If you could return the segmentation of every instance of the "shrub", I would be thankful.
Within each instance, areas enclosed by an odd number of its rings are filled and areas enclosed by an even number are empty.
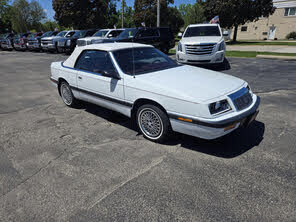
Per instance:
[[[290,33],[285,37],[288,39],[296,39],[296,32],[292,32]]]

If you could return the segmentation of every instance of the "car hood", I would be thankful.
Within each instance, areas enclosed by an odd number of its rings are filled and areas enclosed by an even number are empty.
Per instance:
[[[156,92],[163,95],[168,95],[180,99],[200,103],[206,102],[215,98],[226,95],[242,87],[245,83],[245,81],[235,77],[226,74],[196,67],[184,65],[174,68],[136,76],[138,82],[140,80],[141,89]]]
[[[217,43],[223,40],[223,37],[222,36],[218,37],[220,36],[204,36],[202,37],[186,37],[181,39],[181,42],[184,44],[192,44],[209,43]]]
[[[104,37],[87,37],[83,38],[78,39],[80,40],[89,41],[93,40],[97,40],[104,39]]]

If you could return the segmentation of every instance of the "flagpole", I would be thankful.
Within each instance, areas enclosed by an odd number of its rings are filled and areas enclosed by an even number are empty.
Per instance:
[[[121,11],[122,16],[121,14],[122,20],[122,29],[124,25],[124,16],[123,18],[124,14],[124,0],[122,0],[122,11],[121,9],[122,13]]]
[[[157,0],[157,27],[160,27],[160,0]]]

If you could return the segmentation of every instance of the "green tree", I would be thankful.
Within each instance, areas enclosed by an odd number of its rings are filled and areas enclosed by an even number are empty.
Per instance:
[[[7,31],[11,31],[12,27],[11,23],[12,7],[7,3],[10,1],[6,0],[1,0],[0,3],[0,33],[7,32]]]
[[[179,9],[180,12],[184,20],[184,27],[186,28],[188,25],[193,24],[202,23],[206,21],[206,19],[204,15],[204,10],[202,4],[201,4],[198,2],[196,2],[196,3],[192,5],[190,4],[180,4]]]
[[[33,29],[40,31],[42,29],[42,25],[41,23],[46,17],[46,15],[43,9],[40,4],[36,1],[32,1],[30,4],[30,17],[29,15],[30,28]]]
[[[226,28],[230,28],[234,27],[234,32],[233,41],[235,42],[237,38],[238,25],[243,25],[248,22],[256,21],[262,16],[267,17],[274,13],[275,8],[273,6],[273,0],[206,0],[204,4],[205,14],[208,20],[219,14],[220,22],[221,26]]]
[[[13,7],[12,10],[13,14],[12,15],[12,27],[14,31],[19,32],[25,32],[29,30],[30,30],[30,4],[25,0],[15,0],[12,6]]]
[[[127,6],[126,2],[127,1],[123,0],[124,16],[124,20],[123,27],[126,28],[130,28],[135,26],[133,19],[134,11],[132,7]],[[122,10],[118,11],[118,20],[116,24],[117,29],[118,28],[122,26],[121,11]]]
[[[143,23],[144,21],[147,27],[151,27],[156,26],[157,16],[157,0],[135,0],[134,5],[134,21],[136,26],[141,26],[142,21]],[[174,3],[174,0],[160,0],[161,13],[160,16],[161,26],[166,25],[167,25],[168,10],[168,6],[170,3]]]
[[[12,6],[12,14],[11,18],[12,26],[13,30],[17,32],[25,32],[32,29],[39,30],[41,29],[41,24],[42,20],[46,17],[44,12],[43,9],[38,2],[34,1],[33,0],[30,4],[27,0],[15,0]]]
[[[110,1],[108,5],[106,21],[106,23],[105,27],[111,28],[115,28],[113,27],[116,26],[117,23],[119,18],[119,12],[117,12],[116,8],[116,4],[114,2]]]
[[[168,11],[167,24],[172,30],[175,34],[179,32],[181,27],[184,25],[184,21],[180,12],[177,8],[178,7],[168,7]]]
[[[116,13],[116,8],[114,9],[114,4],[115,0],[56,0],[52,0],[53,8],[55,12],[55,18],[59,25],[81,29],[94,28],[110,26],[114,21],[113,17],[113,13]]]

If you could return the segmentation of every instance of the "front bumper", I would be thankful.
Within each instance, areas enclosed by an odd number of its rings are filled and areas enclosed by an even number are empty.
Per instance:
[[[26,50],[27,48],[25,44],[16,44],[14,45],[15,49],[22,50]]]
[[[57,47],[53,44],[41,44],[41,46],[44,51],[49,51],[57,49],[55,48]]]
[[[218,51],[211,54],[205,55],[199,55],[187,54],[183,52],[177,51],[176,56],[176,58],[179,63],[192,64],[214,64],[221,63],[224,61],[225,55],[225,51]]]
[[[28,49],[31,50],[40,50],[41,48],[41,44],[39,43],[35,43],[31,44],[28,44]]]
[[[252,105],[238,114],[231,117],[224,118],[217,120],[203,120],[190,117],[173,113],[168,113],[173,131],[209,140],[218,138],[230,133],[239,127],[248,126],[256,117],[258,113],[258,109],[260,104],[260,97],[253,95],[257,98],[253,101]],[[184,119],[189,119],[193,122],[187,122],[179,120],[180,117]]]
[[[1,48],[6,49],[13,49],[13,46],[10,44],[1,44]]]

